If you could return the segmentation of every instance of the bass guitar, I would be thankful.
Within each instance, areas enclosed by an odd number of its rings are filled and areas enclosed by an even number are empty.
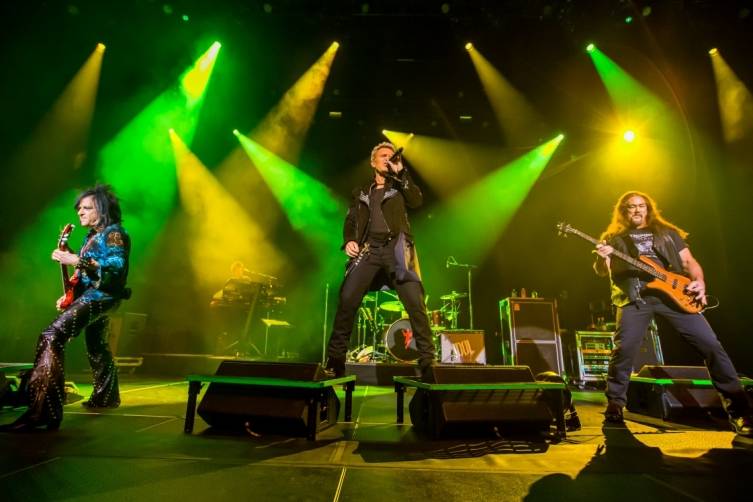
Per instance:
[[[688,293],[687,288],[692,280],[682,275],[668,271],[655,263],[647,257],[641,255],[637,259],[616,249],[609,255],[624,261],[651,276],[652,280],[647,283],[646,287],[663,293],[685,312],[692,313],[701,313],[705,307],[692,293]],[[600,243],[600,241],[562,221],[557,226],[560,235],[566,238],[568,234],[573,234],[596,245]]]
[[[78,270],[71,276],[69,273],[67,265],[60,263],[64,297],[59,306],[59,310],[64,310],[70,306],[75,299],[75,288],[79,281]],[[58,240],[57,248],[62,251],[71,251],[68,242],[69,238],[75,227],[73,224],[66,224]]]

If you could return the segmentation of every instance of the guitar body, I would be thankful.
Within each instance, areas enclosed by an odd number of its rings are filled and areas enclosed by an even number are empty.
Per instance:
[[[70,276],[67,265],[61,264],[61,274],[64,294],[64,298],[59,305],[59,310],[64,310],[70,306],[75,299],[75,290],[78,283],[79,282],[78,271],[75,272],[73,276]],[[58,241],[58,249],[66,251],[70,251],[68,244],[69,237],[75,227],[71,224],[67,224],[64,228]]]
[[[74,273],[73,277],[70,278],[67,283],[64,287],[64,298],[60,305],[60,310],[64,310],[68,308],[73,302],[76,298],[75,291],[79,279],[77,273]]]
[[[676,273],[670,272],[657,265],[651,260],[644,256],[638,256],[639,260],[652,267],[658,272],[666,277],[667,279],[655,278],[646,284],[646,287],[663,292],[667,296],[679,307],[686,312],[691,313],[700,313],[704,307],[700,302],[696,300],[694,295],[687,294],[685,291],[691,280],[684,276]]]

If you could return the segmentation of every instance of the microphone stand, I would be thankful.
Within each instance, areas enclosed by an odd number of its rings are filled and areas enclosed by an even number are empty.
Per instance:
[[[323,329],[322,342],[322,365],[326,365],[327,332],[328,324],[328,307],[329,285],[328,281],[325,286],[324,311]]]
[[[467,272],[468,291],[469,313],[469,322],[470,326],[469,329],[473,331],[474,321],[473,309],[472,296],[472,270],[478,266],[470,264],[458,263],[453,257],[449,257],[446,263],[447,266],[453,266],[461,268],[466,268]],[[452,258],[452,261],[449,259]]]

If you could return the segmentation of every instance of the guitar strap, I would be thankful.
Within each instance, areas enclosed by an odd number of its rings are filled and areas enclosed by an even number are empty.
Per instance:
[[[630,256],[637,259],[639,256],[639,252],[633,240],[629,236],[629,234],[625,233],[619,236],[623,243],[627,251]]]

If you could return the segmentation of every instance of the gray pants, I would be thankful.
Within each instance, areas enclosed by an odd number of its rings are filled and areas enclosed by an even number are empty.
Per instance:
[[[702,357],[709,371],[713,385],[723,397],[729,413],[735,416],[749,412],[749,406],[734,366],[705,317],[700,314],[690,314],[680,310],[655,296],[644,296],[645,303],[635,302],[618,309],[617,318],[617,329],[614,339],[614,346],[609,365],[606,395],[607,399],[625,407],[627,390],[634,360],[639,350],[650,321],[657,315],[665,318]]]

